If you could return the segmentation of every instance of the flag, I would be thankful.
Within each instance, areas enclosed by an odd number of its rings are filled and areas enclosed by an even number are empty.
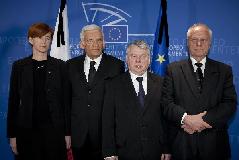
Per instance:
[[[61,4],[60,6],[58,15],[55,28],[52,42],[51,47],[50,56],[66,61],[66,60],[70,59],[69,44],[69,33],[68,24],[67,7],[66,0],[61,0]]]
[[[152,58],[151,69],[153,73],[163,76],[165,75],[166,67],[169,62],[168,52],[169,42],[168,28],[167,15],[167,1],[165,0],[161,0],[161,5],[159,10],[159,14],[155,36],[153,48],[153,56]]]
[[[104,39],[106,43],[128,43],[128,25],[102,25],[102,27],[104,35]]]

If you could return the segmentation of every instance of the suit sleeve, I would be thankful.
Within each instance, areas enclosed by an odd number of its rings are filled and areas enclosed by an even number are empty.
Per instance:
[[[120,74],[125,72],[125,65],[123,61],[121,61],[120,66],[119,72]]]
[[[220,97],[217,104],[207,111],[207,114],[202,118],[211,125],[212,125],[213,128],[220,128],[224,126],[226,126],[228,121],[236,110],[237,101],[237,97],[234,85],[233,84],[233,78],[232,71],[231,67],[227,67],[224,73],[225,73],[225,76],[222,88],[222,96],[218,96]]]
[[[61,69],[62,73],[61,77],[62,79],[62,88],[63,88],[62,92],[63,98],[62,97],[63,102],[64,112],[65,130],[65,135],[70,135],[70,108],[69,89],[69,85],[68,76],[67,67],[65,62],[64,61],[61,65]]]
[[[102,152],[104,157],[114,156],[118,154],[116,152],[115,135],[115,129],[114,131],[115,125],[115,113],[114,94],[114,89],[112,83],[112,81],[108,81],[108,82],[106,85],[106,89],[104,103],[103,107],[102,120]]]
[[[181,120],[183,115],[186,111],[184,108],[179,105],[178,106],[175,102],[175,97],[174,80],[172,68],[168,67],[167,70],[166,75],[164,79],[162,96],[163,106],[163,113],[166,118],[171,121],[172,121],[178,125],[181,126]]]
[[[16,126],[18,110],[20,103],[20,98],[18,88],[19,90],[18,81],[19,77],[19,73],[18,72],[19,68],[17,68],[17,64],[15,62],[12,67],[11,75],[10,80],[10,87],[8,103],[7,123],[7,136],[8,138],[12,138],[16,137],[16,132],[17,124]]]

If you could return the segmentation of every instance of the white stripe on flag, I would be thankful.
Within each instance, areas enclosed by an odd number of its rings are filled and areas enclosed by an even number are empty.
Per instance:
[[[65,5],[65,7],[62,13],[63,21],[63,28],[65,41],[65,45],[60,44],[60,47],[57,47],[57,30],[58,32],[59,18],[60,10],[59,8],[59,13],[57,19],[56,25],[55,28],[52,42],[51,47],[50,56],[54,57],[61,60],[65,61],[71,58],[69,48],[69,33],[68,22],[67,9],[67,5]]]

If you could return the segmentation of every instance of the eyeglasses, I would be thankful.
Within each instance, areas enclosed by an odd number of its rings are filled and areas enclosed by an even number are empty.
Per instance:
[[[194,44],[198,44],[200,41],[200,44],[204,44],[208,42],[210,40],[208,39],[201,39],[197,38],[199,39],[195,38],[190,38],[189,40]]]
[[[85,41],[88,46],[89,45],[98,44],[99,45],[103,44],[103,39],[98,39],[96,40],[90,39],[86,40]]]

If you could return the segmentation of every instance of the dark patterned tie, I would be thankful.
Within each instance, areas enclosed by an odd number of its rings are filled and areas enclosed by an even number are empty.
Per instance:
[[[143,79],[143,77],[137,77],[136,79],[139,83],[139,89],[138,96],[141,107],[144,107],[144,100],[145,94],[142,83]]]
[[[196,77],[198,85],[198,88],[201,94],[202,89],[203,75],[201,67],[202,67],[202,63],[195,63],[196,67],[197,65],[196,73]]]
[[[90,63],[90,67],[88,77],[88,82],[91,86],[91,84],[94,78],[96,71],[95,67],[94,66],[96,62],[95,61],[91,61]]]

